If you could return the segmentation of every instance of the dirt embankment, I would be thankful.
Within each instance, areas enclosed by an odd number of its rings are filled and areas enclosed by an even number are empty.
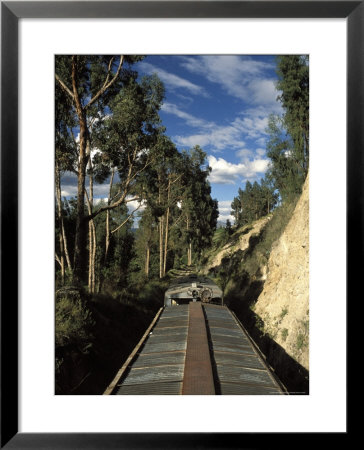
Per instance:
[[[283,348],[289,355],[305,368],[309,370],[309,177],[307,176],[301,197],[296,206],[293,215],[280,238],[273,246],[268,263],[268,272],[264,287],[254,307],[254,311],[263,322],[264,332]]]
[[[272,216],[268,215],[259,219],[253,223],[249,225],[244,226],[237,230],[226,245],[210,260],[204,268],[202,272],[204,274],[208,274],[210,270],[221,265],[223,259],[230,256],[239,250],[244,251],[248,249],[250,242],[250,238],[254,235],[259,235],[265,226]]]

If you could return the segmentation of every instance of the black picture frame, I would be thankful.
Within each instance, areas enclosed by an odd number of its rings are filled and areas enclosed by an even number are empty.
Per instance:
[[[84,2],[41,1],[16,2],[1,2],[1,263],[1,448],[18,449],[98,449],[115,448],[126,449],[145,448],[172,449],[193,448],[259,448],[263,441],[279,440],[279,447],[284,448],[290,440],[298,438],[294,433],[149,433],[18,433],[18,311],[17,295],[18,285],[18,56],[18,21],[22,18],[193,18],[347,18],[347,24],[347,253],[347,306],[350,298],[359,290],[359,282],[363,275],[363,198],[364,100],[364,1],[238,1],[113,1],[92,1],[84,9]],[[350,429],[347,415],[347,433],[338,433],[335,440],[348,437]],[[300,444],[313,437],[309,432],[300,436]]]

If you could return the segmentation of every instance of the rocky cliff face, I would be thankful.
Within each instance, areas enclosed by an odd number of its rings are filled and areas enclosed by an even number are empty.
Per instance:
[[[268,263],[267,277],[262,291],[254,307],[254,311],[262,322],[263,331],[278,344],[295,360],[304,368],[309,369],[309,177],[307,177],[303,189],[302,195],[297,204],[292,217],[280,238],[273,246]]]
[[[246,226],[242,227],[236,231],[228,243],[212,258],[204,268],[202,272],[204,274],[208,274],[209,270],[220,265],[223,259],[224,258],[230,256],[239,250],[244,251],[248,249],[251,237],[259,235],[262,231],[267,223],[271,219],[272,215],[268,215],[257,220],[251,224]]]

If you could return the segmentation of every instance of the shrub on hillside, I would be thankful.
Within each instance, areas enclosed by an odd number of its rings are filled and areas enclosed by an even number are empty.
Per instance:
[[[95,323],[94,322],[90,310],[85,306],[80,298],[76,299],[66,296],[65,297],[61,297],[56,300],[55,329],[55,339],[56,347],[64,347],[70,345],[76,346],[81,350],[91,342],[92,338],[92,329]]]

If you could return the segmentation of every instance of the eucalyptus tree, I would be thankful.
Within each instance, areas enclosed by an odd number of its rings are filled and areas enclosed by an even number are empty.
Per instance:
[[[146,77],[139,82],[136,81],[137,73],[131,70],[131,65],[141,57],[122,56],[118,57],[62,57],[58,62],[59,72],[56,71],[56,81],[72,100],[73,112],[78,121],[79,131],[77,174],[78,178],[77,219],[75,246],[75,268],[74,277],[75,281],[81,281],[85,272],[86,224],[91,222],[100,213],[107,212],[135,200],[141,202],[143,186],[138,182],[142,172],[146,170],[154,158],[153,148],[157,135],[163,131],[158,114],[164,95],[164,88],[157,76]],[[115,175],[117,175],[117,187],[115,195],[109,195],[108,203],[93,209],[91,184],[88,202],[88,214],[84,208],[85,181],[87,173],[87,165],[89,169],[90,182],[95,175],[96,181],[103,182],[110,176],[110,193]],[[116,232],[115,228],[107,233],[105,248],[111,233]],[[67,81],[72,84],[72,90],[68,88]],[[92,135],[90,132],[91,124],[93,128]]]
[[[159,255],[159,274],[160,278],[164,278],[167,268],[167,255],[169,248],[169,237],[170,227],[175,225],[177,205],[181,195],[181,181],[183,168],[181,156],[173,142],[167,136],[160,134],[156,142],[154,149],[155,158],[148,172],[143,175],[145,190],[145,196],[148,207],[147,212],[155,219],[158,229]]]
[[[302,166],[302,169],[306,176],[309,165],[309,61],[307,55],[283,55],[277,57],[277,71],[278,79],[277,88],[280,92],[278,99],[282,104],[284,111],[284,122],[285,128],[292,139],[295,156]]]
[[[156,144],[159,136],[164,130],[158,114],[164,95],[164,87],[160,80],[155,76],[145,77],[138,84],[134,79],[130,79],[121,89],[110,104],[112,113],[97,124],[95,132],[95,141],[98,151],[93,158],[95,176],[98,182],[104,182],[109,176],[109,191],[107,203],[92,213],[92,217],[106,210],[106,228],[105,257],[107,257],[110,235],[115,232],[129,220],[140,207],[146,195],[145,178],[144,174],[151,165],[157,156]],[[124,220],[113,229],[110,229],[109,215],[111,210],[132,201],[140,204]]]
[[[72,104],[68,96],[60,87],[56,85],[55,94],[55,187],[55,192],[57,213],[59,252],[59,257],[56,250],[55,255],[60,267],[62,284],[65,284],[65,267],[67,262],[68,272],[72,273],[72,265],[68,247],[67,234],[65,229],[63,205],[61,191],[61,180],[62,174],[74,171],[75,163],[77,160],[77,151],[71,130],[77,124],[71,113],[72,108]]]
[[[77,149],[77,217],[75,239],[74,262],[74,281],[78,282],[82,281],[85,267],[86,234],[85,207],[85,184],[87,167],[91,153],[91,145],[90,121],[102,118],[105,114],[110,101],[116,94],[127,80],[133,76],[129,66],[141,58],[133,56],[104,56],[68,55],[66,56],[57,56],[55,60],[55,74],[56,86],[62,89],[70,103],[70,112],[76,123],[75,129],[79,132],[79,139]]]
[[[260,180],[260,185],[256,180],[253,184],[249,181],[246,182],[245,189],[239,188],[237,197],[234,198],[232,204],[232,213],[235,218],[235,222],[236,226],[242,226],[250,223],[270,213],[272,209],[276,206],[278,199],[278,194],[269,176],[267,174],[264,178]]]
[[[184,217],[184,229],[182,234],[187,248],[187,263],[191,266],[193,258],[193,248],[199,257],[203,250],[210,245],[217,224],[218,212],[218,205],[217,200],[211,198],[211,187],[208,180],[211,169],[208,165],[206,159],[206,154],[198,145],[183,153],[184,160],[183,164],[184,168],[183,185],[183,194],[181,198],[181,207]]]
[[[282,118],[273,115],[269,117],[268,128],[269,138],[267,144],[267,156],[271,159],[268,170],[268,175],[273,181],[275,187],[279,192],[281,197],[284,201],[293,195],[298,195],[301,191],[301,187],[305,179],[306,173],[303,165],[303,161],[299,159],[294,147],[293,141],[290,135],[286,132]]]
[[[270,116],[267,130],[269,137],[267,145],[267,154],[271,161],[268,173],[279,192],[283,200],[300,193],[302,185],[307,175],[309,168],[309,74],[308,57],[300,55],[285,55],[277,57],[277,73],[278,77],[277,88],[279,92],[277,100],[281,102],[283,110],[282,116]]]

